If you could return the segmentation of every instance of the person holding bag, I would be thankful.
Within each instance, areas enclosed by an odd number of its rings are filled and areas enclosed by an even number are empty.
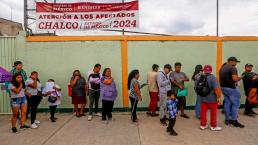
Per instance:
[[[86,96],[88,89],[88,87],[85,78],[81,76],[81,74],[79,70],[75,70],[73,73],[73,76],[71,77],[70,84],[72,88],[72,104],[74,104],[74,109],[77,117],[85,116],[84,111],[84,109],[86,105]],[[79,112],[78,105],[81,104],[81,108]]]
[[[53,91],[51,91],[47,90],[47,87],[46,87],[44,88],[42,93],[43,93],[44,96],[46,96],[49,104],[50,116],[51,123],[52,122],[56,122],[57,118],[56,119],[55,114],[57,106],[61,104],[61,97],[62,97],[61,93],[61,89],[59,85],[57,85],[53,79],[49,79],[45,86],[47,86],[47,83],[52,83],[53,83],[52,87]]]

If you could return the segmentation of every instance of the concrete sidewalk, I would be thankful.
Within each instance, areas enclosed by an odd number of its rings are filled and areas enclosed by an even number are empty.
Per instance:
[[[191,118],[192,119],[185,119],[178,117],[175,128],[179,135],[176,138],[171,136],[165,132],[165,127],[160,125],[158,117],[150,117],[143,113],[137,113],[140,120],[139,125],[132,124],[130,120],[130,115],[127,113],[114,113],[114,121],[110,121],[108,125],[102,123],[101,118],[95,117],[92,122],[87,121],[87,117],[76,118],[73,114],[57,114],[58,120],[56,123],[51,123],[48,119],[49,115],[44,113],[38,115],[39,120],[42,122],[38,129],[29,129],[20,131],[16,134],[11,133],[10,126],[10,115],[0,115],[0,145],[173,145],[248,145],[258,145],[258,117],[249,117],[242,115],[243,110],[241,110],[239,116],[239,121],[247,126],[243,129],[230,127],[224,125],[224,116],[219,112],[219,125],[223,127],[223,131],[219,132],[213,132],[209,130],[200,131],[199,126],[199,121],[194,118],[194,111],[187,111]]]

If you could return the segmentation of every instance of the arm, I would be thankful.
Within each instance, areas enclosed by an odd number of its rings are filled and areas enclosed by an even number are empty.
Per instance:
[[[169,80],[163,81],[162,75],[158,74],[157,79],[158,85],[161,87],[163,87],[171,83],[170,82]]]
[[[238,77],[238,75],[232,75],[232,77],[233,81],[237,82],[241,80],[243,77]]]
[[[71,79],[70,83],[71,87],[75,87],[74,86],[76,83],[79,77],[77,75],[75,78]]]
[[[103,80],[103,84],[108,85],[109,85],[113,82],[113,78],[109,78],[111,79],[105,79]]]
[[[184,77],[183,81],[188,82],[189,80],[188,76],[184,73]]]
[[[136,84],[134,84],[134,89],[137,96],[139,96],[139,100],[143,100],[142,99],[139,86]]]
[[[98,78],[94,78],[90,77],[89,82],[98,84],[99,82],[100,84],[100,79]]]
[[[28,87],[35,89],[37,88],[37,81],[36,80],[32,80],[34,81],[30,84],[28,84]]]
[[[14,87],[15,88],[11,89],[11,91],[17,94],[20,93],[21,89],[22,90],[23,85],[21,84],[18,88]]]

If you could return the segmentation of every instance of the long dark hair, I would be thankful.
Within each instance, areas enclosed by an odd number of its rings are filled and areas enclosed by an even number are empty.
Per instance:
[[[111,69],[109,68],[105,68],[103,72],[102,76],[105,76],[106,72],[106,71],[110,70],[111,72]]]
[[[198,75],[202,70],[203,72],[203,68],[202,65],[196,65],[195,68],[195,70],[192,77],[192,80],[195,81],[195,77],[197,73]]]
[[[32,70],[31,75],[36,74],[38,75],[38,72],[37,71],[33,71]],[[38,77],[37,77],[36,82],[37,80],[40,84],[40,81]]]
[[[139,75],[139,70],[132,70],[129,75],[128,78],[128,80],[127,85],[129,91],[130,89],[131,81],[138,73]]]
[[[81,74],[79,70],[74,70],[72,77],[72,78],[76,77],[74,76],[77,71],[80,75],[78,76],[81,77]]]
[[[20,83],[16,81],[16,78],[19,76],[21,76],[22,80],[23,88],[27,87],[25,85],[24,79],[23,81],[23,76],[19,73],[16,74],[12,76],[11,84],[13,84],[17,89],[20,85]]]

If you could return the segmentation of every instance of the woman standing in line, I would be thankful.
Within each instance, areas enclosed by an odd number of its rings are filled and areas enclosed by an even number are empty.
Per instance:
[[[71,77],[70,84],[72,88],[72,104],[74,104],[74,110],[76,114],[76,117],[87,116],[84,113],[84,109],[86,105],[87,102],[86,97],[87,91],[88,89],[87,84],[85,78],[81,76],[81,74],[79,70],[75,70],[73,73],[73,76]],[[81,104],[81,107],[79,111],[78,106],[78,105]]]
[[[117,92],[116,85],[113,78],[111,76],[111,69],[109,68],[105,68],[101,79],[100,88],[100,95],[102,99],[102,121],[105,121],[105,123],[108,123],[106,118],[107,116],[109,120],[112,120],[112,113],[114,102],[117,96]]]

